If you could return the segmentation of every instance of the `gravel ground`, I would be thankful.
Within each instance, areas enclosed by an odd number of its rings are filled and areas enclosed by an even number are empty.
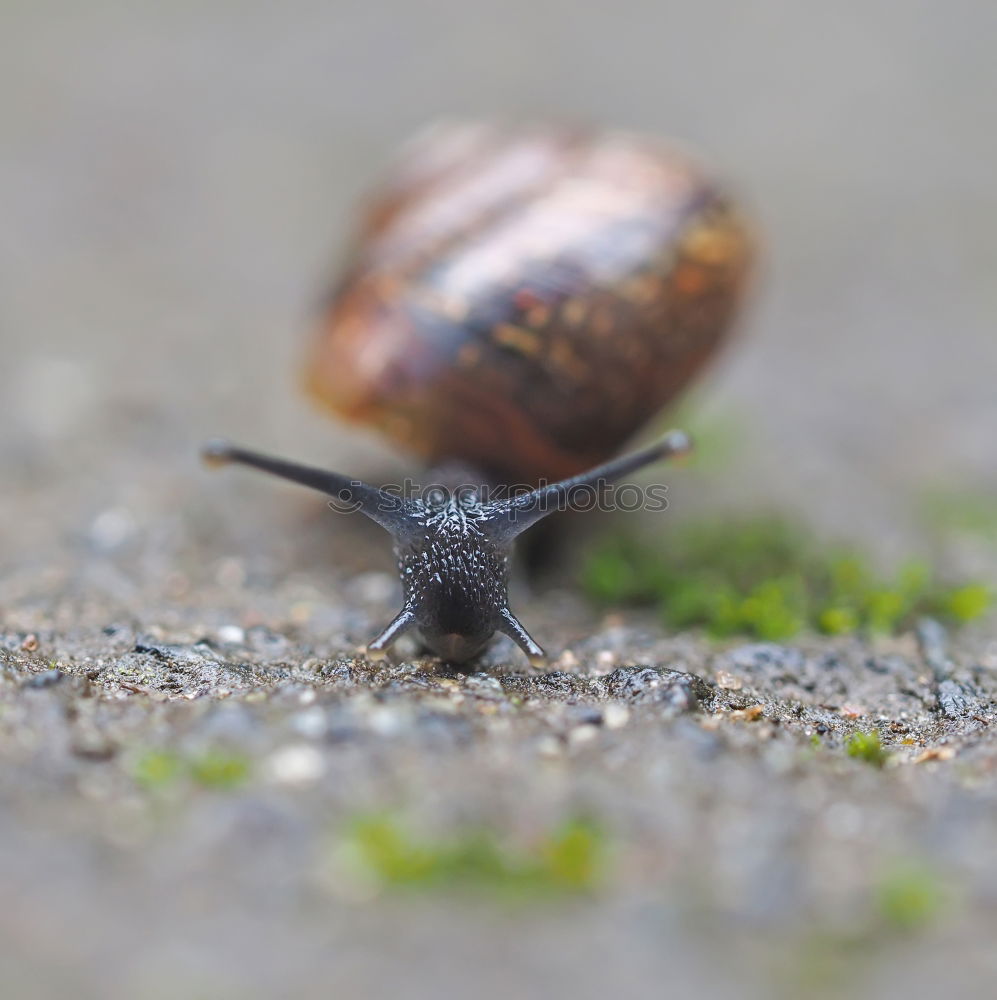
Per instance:
[[[992,103],[995,8],[982,0],[946,6],[851,2],[820,10],[786,2],[643,5],[636,0],[568,14],[556,4],[240,4],[127,6],[101,0],[84,6],[5,3],[0,41],[0,335],[4,358],[0,413],[0,977],[10,996],[157,997],[648,995],[648,991],[765,997],[862,991],[884,996],[976,995],[995,970],[997,633],[992,620],[951,638],[931,623],[893,640],[815,639],[778,647],[668,634],[651,615],[594,612],[557,568],[515,604],[553,656],[550,673],[529,672],[512,644],[499,640],[469,673],[451,673],[403,648],[391,666],[371,667],[357,652],[398,607],[389,551],[376,527],[339,519],[296,490],[234,473],[211,478],[196,463],[198,442],[218,433],[386,481],[409,466],[370,435],[335,428],[309,410],[292,386],[309,308],[329,273],[356,198],[394,143],[439,112],[546,111],[628,124],[692,138],[730,173],[757,217],[767,259],[746,333],[700,394],[700,413],[738,425],[735,455],[668,475],[673,514],[775,503],[889,560],[933,549],[918,520],[919,498],[932,486],[994,491],[994,287],[997,132],[983,126]],[[358,869],[349,836],[359,818],[381,814],[427,845],[485,828],[524,857],[571,816],[597,823],[602,864],[581,891],[504,896],[492,882],[400,889]],[[889,758],[881,765],[846,752],[850,737],[876,729]],[[948,556],[966,573],[992,574],[995,554],[970,546]]]

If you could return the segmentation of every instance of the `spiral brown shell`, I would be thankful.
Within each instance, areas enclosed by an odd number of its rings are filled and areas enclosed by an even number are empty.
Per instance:
[[[463,460],[505,481],[526,482],[569,475],[606,459],[680,391],[712,355],[728,332],[745,284],[751,250],[746,225],[721,191],[689,156],[652,138],[622,133],[464,123],[437,126],[412,143],[372,202],[344,279],[331,297],[307,363],[309,389],[337,413],[381,428],[389,437],[430,461]]]

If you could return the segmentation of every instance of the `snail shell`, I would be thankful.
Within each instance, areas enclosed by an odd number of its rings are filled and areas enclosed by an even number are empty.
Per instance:
[[[746,224],[714,182],[690,156],[651,137],[548,126],[450,123],[436,126],[412,142],[369,206],[344,278],[331,296],[307,360],[307,383],[311,393],[342,416],[380,428],[389,438],[430,461],[462,460],[507,483],[564,477],[603,461],[687,385],[725,338],[744,290],[751,254]]]

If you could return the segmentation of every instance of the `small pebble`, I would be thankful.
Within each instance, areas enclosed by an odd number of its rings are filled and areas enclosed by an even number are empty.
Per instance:
[[[580,662],[577,656],[571,650],[565,650],[556,661],[556,665],[559,670],[572,671],[578,668]]]
[[[236,625],[225,625],[218,629],[218,639],[223,643],[237,645],[243,644],[245,638],[245,630]]]
[[[316,747],[306,744],[285,746],[272,754],[267,761],[265,770],[270,779],[279,784],[296,785],[310,784],[320,779],[325,771],[325,763],[322,754]]]
[[[401,718],[398,712],[385,706],[379,706],[371,711],[368,716],[368,725],[374,732],[384,736],[390,736],[398,732],[401,728]]]
[[[39,647],[39,641],[36,635],[32,634],[28,634],[21,643],[21,650],[28,652],[35,652]]]
[[[129,511],[122,507],[115,507],[102,511],[91,523],[89,535],[91,543],[98,549],[102,551],[111,551],[122,545],[134,533],[135,527],[134,519]]]
[[[761,717],[764,711],[764,706],[760,704],[756,704],[744,709],[731,712],[729,717],[733,720],[742,721],[755,721]]]
[[[722,689],[729,690],[740,690],[743,685],[742,679],[727,671],[721,669],[717,671],[716,680],[717,686]]]
[[[262,624],[257,624],[248,629],[246,633],[246,638],[249,645],[253,650],[264,655],[276,656],[285,655],[290,645],[289,641],[285,636]]]
[[[604,673],[609,671],[616,665],[616,654],[609,650],[601,650],[595,655],[596,673]]]
[[[947,761],[955,758],[955,748],[946,746],[932,747],[925,750],[912,760],[915,763],[922,763],[932,761]]]
[[[596,739],[599,733],[598,727],[592,724],[584,724],[573,728],[568,735],[569,744],[573,747],[580,746],[591,742]]]
[[[616,703],[610,703],[603,709],[603,724],[608,729],[614,730],[623,728],[628,722],[630,718],[630,711],[626,706]]]
[[[485,697],[504,698],[504,692],[498,678],[484,674],[475,674],[468,677],[466,684],[467,689],[477,695]]]
[[[294,730],[302,737],[313,739],[321,738],[325,734],[328,724],[324,710],[316,706],[306,711],[300,712],[293,716],[291,723]]]

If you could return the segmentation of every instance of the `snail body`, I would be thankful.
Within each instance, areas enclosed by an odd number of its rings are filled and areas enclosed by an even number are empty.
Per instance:
[[[685,435],[675,430],[650,447],[606,464],[577,477],[497,500],[486,500],[472,483],[451,491],[435,487],[425,497],[405,498],[339,474],[292,463],[218,441],[206,446],[203,457],[214,466],[233,463],[250,466],[339,498],[381,525],[391,534],[404,596],[402,610],[366,648],[371,659],[384,658],[390,645],[402,634],[417,626],[427,647],[445,660],[460,663],[475,656],[497,630],[511,637],[536,666],[543,662],[544,652],[508,607],[509,560],[516,537],[548,514],[568,506],[600,482],[611,482],[654,461],[686,452],[691,445]]]
[[[415,143],[370,205],[352,257],[325,310],[305,369],[309,391],[341,416],[374,426],[430,463],[457,462],[481,472],[455,492],[408,498],[347,478],[216,441],[204,451],[209,462],[248,465],[338,497],[386,528],[392,536],[404,597],[402,610],[366,650],[379,658],[402,633],[416,627],[430,650],[458,663],[476,655],[497,630],[511,637],[536,664],[544,653],[508,607],[508,566],[516,536],[549,513],[568,506],[585,491],[690,448],[685,434],[673,431],[648,448],[612,461],[606,460],[690,381],[724,340],[744,288],[751,253],[746,228],[724,195],[691,159],[651,138],[571,129],[467,124],[437,127]],[[550,478],[561,480],[498,499],[485,495],[484,483],[533,483]]]

